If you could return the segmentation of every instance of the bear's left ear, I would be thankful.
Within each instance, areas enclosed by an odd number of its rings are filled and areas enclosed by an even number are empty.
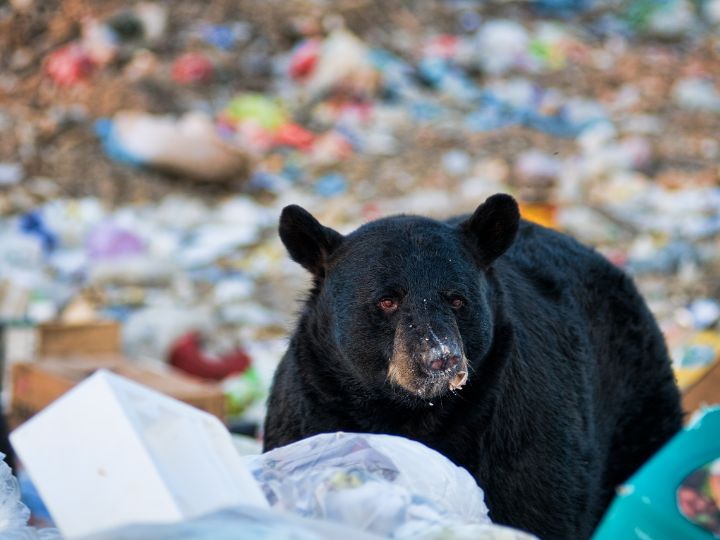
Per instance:
[[[511,246],[516,236],[519,225],[520,215],[518,206],[514,198],[506,194],[497,194],[490,197],[476,209],[470,218],[459,224],[459,228],[469,241],[476,249],[478,260],[481,266],[487,267]]]
[[[344,237],[336,231],[320,224],[309,212],[297,205],[291,205],[284,208],[280,216],[279,234],[282,241],[293,260],[300,264],[318,278],[324,277],[326,262],[330,255],[339,245]]]

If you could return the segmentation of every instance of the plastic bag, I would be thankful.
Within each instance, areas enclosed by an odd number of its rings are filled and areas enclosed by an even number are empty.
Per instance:
[[[272,507],[304,516],[338,522],[372,533],[393,538],[532,538],[526,534],[491,525],[482,491],[468,472],[452,463],[439,453],[417,442],[400,437],[385,435],[337,433],[318,435],[246,460]]]
[[[102,532],[91,536],[83,537],[82,540],[174,540],[180,538],[184,540],[320,540],[340,538],[344,540],[380,540],[378,537],[337,525],[298,517],[252,507],[238,507],[231,509],[223,510],[180,523],[158,524],[140,524],[127,526]]]
[[[20,493],[17,479],[13,476],[10,468],[4,460],[4,454],[0,453],[0,537],[4,540],[50,540],[61,539],[59,532],[55,529],[36,529],[27,525],[30,515],[30,511],[20,499]]]

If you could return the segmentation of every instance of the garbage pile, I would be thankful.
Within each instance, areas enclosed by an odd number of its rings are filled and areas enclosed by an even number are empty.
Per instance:
[[[415,9],[345,3],[302,2],[302,7],[239,6],[219,1],[206,13],[187,1],[170,11],[161,2],[108,3],[95,11],[71,0],[56,15],[33,9],[34,0],[16,0],[0,7],[0,84],[9,97],[0,107],[0,130],[10,135],[0,145],[0,321],[25,326],[59,318],[67,321],[108,318],[123,322],[124,354],[134,359],[157,358],[200,377],[223,381],[231,416],[262,420],[262,402],[306,278],[283,253],[275,231],[280,208],[291,202],[302,204],[343,232],[380,215],[412,211],[440,217],[468,211],[493,192],[509,191],[518,197],[528,218],[573,234],[631,272],[662,326],[684,384],[714,360],[718,350],[720,234],[720,48],[720,4],[714,0],[623,1],[439,2]],[[17,33],[33,27],[38,48]]]
[[[331,433],[318,435],[262,455],[243,457],[234,451],[230,434],[217,418],[108,371],[99,370],[12,433],[12,441],[65,538],[342,538],[356,539],[403,538],[442,539],[446,538],[531,539],[535,536],[491,523],[482,490],[468,472],[419,442],[388,435]],[[8,501],[0,499],[0,532],[22,533],[29,512],[17,500],[17,484],[6,464],[0,462],[0,481],[14,488]],[[53,456],[66,455],[63,468],[53,464]],[[47,433],[59,428],[67,436],[47,438]],[[94,414],[76,414],[91,407]],[[143,490],[132,489],[142,483]]]

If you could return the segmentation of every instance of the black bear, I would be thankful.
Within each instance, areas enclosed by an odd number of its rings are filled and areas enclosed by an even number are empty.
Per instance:
[[[265,451],[322,432],[342,431],[396,434],[420,441],[470,471],[484,491],[492,520],[549,538],[580,539],[590,536],[619,485],[681,428],[683,413],[662,333],[630,278],[593,250],[560,233],[521,220],[515,199],[500,193],[487,199],[473,214],[442,222],[422,217],[402,215],[372,221],[346,236],[324,226],[299,205],[284,208],[278,233],[292,258],[312,273],[314,282],[272,386],[265,426]]]

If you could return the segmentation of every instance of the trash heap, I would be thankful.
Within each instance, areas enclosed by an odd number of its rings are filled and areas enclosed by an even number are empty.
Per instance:
[[[720,190],[720,3],[715,0],[635,0],[436,2],[414,9],[342,2],[333,7],[311,0],[288,6],[222,1],[205,10],[186,0],[170,10],[160,2],[107,3],[91,9],[73,0],[51,14],[28,0],[14,0],[0,8],[0,86],[7,95],[0,110],[0,170],[0,317],[5,325],[28,326],[60,318],[68,323],[107,317],[123,324],[123,352],[133,360],[158,359],[206,379],[223,381],[230,416],[262,421],[262,403],[307,278],[285,255],[276,236],[277,217],[284,204],[301,203],[327,223],[344,232],[371,218],[408,211],[440,217],[470,211],[489,194],[506,190],[519,198],[525,217],[570,233],[632,273],[664,330],[682,384],[690,384],[713,362],[719,350]]]

